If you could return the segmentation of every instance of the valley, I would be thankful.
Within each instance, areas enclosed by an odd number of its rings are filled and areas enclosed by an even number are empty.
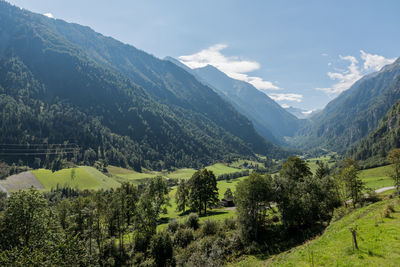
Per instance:
[[[104,27],[90,27],[54,17],[52,13],[36,13],[4,0],[0,0],[0,266],[260,266],[397,266],[399,261],[400,205],[400,58],[369,54],[357,46],[360,56],[340,55],[335,60],[333,50],[302,46],[302,41],[286,42],[286,37],[279,35],[280,43],[271,48],[252,54],[257,45],[246,38],[231,38],[232,47],[220,42],[203,49],[205,40],[191,34],[194,25],[178,22],[181,33],[197,52],[192,54],[176,40],[183,38],[167,32],[173,20],[164,9],[138,35],[122,34],[128,39],[109,37]],[[134,24],[108,16],[100,20],[123,25],[120,31],[136,32],[143,25],[139,12],[130,17],[138,19]],[[250,55],[275,62],[276,68],[271,68],[249,58],[234,55],[246,39]],[[142,46],[149,37],[153,48],[174,51],[169,57],[137,48],[125,40],[134,40]],[[225,9],[218,16],[218,22],[205,31],[212,33],[223,22],[219,17],[233,15]],[[322,63],[328,70],[329,83],[321,77]],[[99,3],[87,17],[96,16],[104,3]],[[305,55],[311,50],[328,62]],[[155,37],[152,32],[165,26],[165,33]],[[164,43],[155,40],[165,35],[172,39]],[[150,4],[122,3],[134,8]],[[286,73],[292,63],[298,67]],[[272,3],[257,3],[264,8]],[[273,37],[265,45],[275,42]],[[320,23],[308,22],[315,27]]]

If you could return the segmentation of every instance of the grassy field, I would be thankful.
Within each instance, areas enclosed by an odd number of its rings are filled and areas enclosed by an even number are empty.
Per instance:
[[[338,221],[331,224],[322,236],[290,251],[277,256],[268,261],[270,266],[310,266],[312,255],[313,257],[314,266],[399,266],[400,260],[400,206],[398,200],[385,200],[357,210],[349,215]],[[352,237],[348,227],[358,226],[358,235],[359,251],[353,250]],[[391,214],[391,218],[382,218],[381,215],[387,204],[393,204],[395,208],[396,212]]]
[[[390,165],[386,165],[388,166],[384,166],[370,169],[362,170],[360,172],[359,177],[365,182],[367,187],[374,189],[376,189],[389,186],[393,186],[393,181],[389,176],[390,170],[391,172],[392,166]]]
[[[400,258],[400,208],[399,201],[388,199],[359,209],[337,221],[332,223],[325,231],[323,235],[288,251],[265,259],[265,255],[249,256],[238,262],[227,266],[319,266],[399,266]],[[348,228],[358,226],[358,240],[359,250],[353,250],[352,236]],[[397,212],[391,214],[391,218],[386,218],[382,215],[385,208],[388,204],[392,204]]]
[[[85,166],[82,166],[77,168],[64,169],[53,173],[52,171],[44,169],[40,169],[32,171],[33,174],[47,190],[58,187],[56,185],[63,186],[69,186],[74,188],[85,189],[106,189],[115,188],[121,185],[113,179],[106,176],[94,168]],[[75,175],[72,175],[72,170],[75,170]]]

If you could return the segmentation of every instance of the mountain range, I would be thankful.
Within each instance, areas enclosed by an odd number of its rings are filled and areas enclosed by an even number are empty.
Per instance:
[[[379,71],[365,76],[353,84],[350,89],[346,90],[333,100],[320,112],[311,117],[303,127],[297,132],[297,137],[293,139],[293,144],[298,144],[298,148],[323,148],[341,153],[345,153],[348,148],[357,143],[368,135],[373,130],[377,127],[379,122],[387,112],[400,98],[400,91],[398,85],[398,80],[400,72],[400,58],[393,63],[384,67]]]
[[[283,108],[268,96],[249,83],[231,78],[215,67],[210,65],[200,68],[191,69],[175,59],[168,57],[165,59],[172,62],[191,73],[200,81],[211,88],[230,103],[242,114],[251,120],[256,130],[267,139],[279,145],[285,145],[285,137],[292,137],[296,132],[300,125],[300,121],[293,115]]]
[[[1,1],[0,6],[0,109],[4,118],[1,122],[1,144],[57,143],[72,142],[80,147],[79,159],[89,162],[104,160],[111,164],[134,167],[138,170],[142,166],[160,169],[173,166],[189,166],[196,167],[233,156],[251,156],[256,154],[280,156],[286,153],[259,135],[250,121],[210,88],[198,81],[195,77],[171,62],[161,60],[140,50],[98,33],[89,28],[23,10]]]
[[[400,59],[376,72],[365,76],[333,100],[321,111],[302,117],[304,111],[290,107],[286,109],[249,83],[234,79],[212,66],[192,69],[172,58],[159,59],[132,46],[102,35],[87,27],[33,13],[0,1],[0,108],[2,117],[0,143],[6,146],[0,148],[1,159],[11,163],[15,161],[15,157],[7,152],[19,149],[20,155],[27,164],[38,163],[45,167],[62,155],[71,160],[92,165],[97,161],[139,170],[143,167],[160,170],[175,167],[200,167],[216,161],[227,161],[240,157],[252,158],[257,154],[265,155],[270,158],[282,158],[292,154],[280,147],[290,147],[304,152],[319,148],[349,155],[362,161],[370,157],[384,158],[389,148],[398,147],[397,114],[400,96]],[[75,145],[80,150],[75,153],[48,153],[52,149],[51,144]],[[35,149],[29,156],[25,151],[33,144],[47,144],[47,148]],[[6,148],[15,144],[20,148]]]

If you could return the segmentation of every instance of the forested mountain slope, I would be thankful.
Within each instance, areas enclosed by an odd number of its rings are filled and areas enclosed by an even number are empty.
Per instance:
[[[211,87],[219,94],[228,101],[241,113],[251,120],[258,132],[267,139],[277,144],[285,144],[284,136],[293,136],[300,126],[301,121],[287,111],[265,94],[256,89],[254,86],[246,82],[231,78],[216,68],[209,65],[202,68],[190,69],[178,61],[172,58],[165,58],[192,73],[201,81],[205,84]]]
[[[120,166],[163,168],[173,166],[197,166],[235,155],[251,155],[258,153],[279,156],[283,152],[257,134],[250,121],[240,114],[211,89],[197,81],[194,77],[172,63],[160,60],[135,48],[99,34],[87,27],[52,19],[17,8],[0,1],[0,109],[2,117],[0,143],[4,144],[53,143],[74,142],[80,147],[80,153],[69,156],[88,163],[101,159]],[[47,156],[38,156],[43,162],[53,160]],[[27,161],[35,160],[32,155]]]
[[[311,148],[320,147],[339,152],[344,152],[352,145],[358,142],[377,126],[379,121],[387,112],[390,108],[400,97],[400,91],[397,85],[397,78],[400,73],[400,60],[398,59],[392,64],[384,67],[379,71],[366,76],[359,80],[348,90],[344,92],[338,97],[330,102],[323,110],[312,117],[307,124],[298,132],[298,136],[295,140],[303,148]]]
[[[357,160],[365,161],[371,158],[377,162],[383,162],[391,149],[400,147],[400,100],[398,100],[381,120],[376,128],[365,138],[357,145],[351,148],[348,153],[352,157]],[[393,85],[400,91],[400,76]]]

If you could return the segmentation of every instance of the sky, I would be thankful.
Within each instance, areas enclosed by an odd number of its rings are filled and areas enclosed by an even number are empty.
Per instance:
[[[377,71],[384,65],[392,63],[400,54],[398,48],[400,41],[399,27],[400,23],[400,1],[392,0],[379,1],[365,0],[279,0],[254,0],[250,1],[228,0],[206,0],[198,1],[176,0],[148,0],[144,1],[130,0],[107,1],[103,0],[9,0],[11,4],[51,17],[88,26],[101,33],[132,45],[160,58],[171,56],[180,60],[191,68],[213,65],[231,77],[249,82],[285,107],[292,106],[308,110],[322,109],[328,102],[350,87],[354,82],[370,72]]]

